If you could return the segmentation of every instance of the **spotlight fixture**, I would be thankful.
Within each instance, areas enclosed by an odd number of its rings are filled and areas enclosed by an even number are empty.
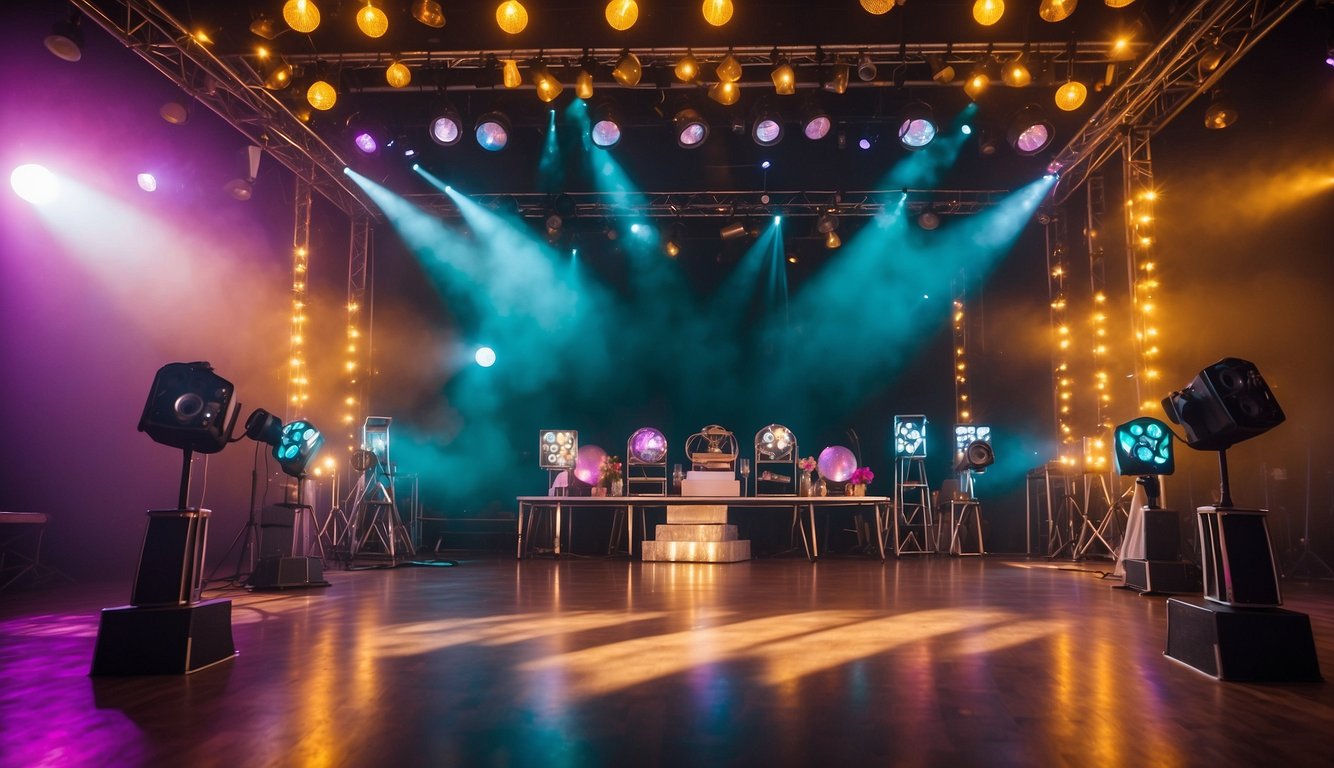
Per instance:
[[[290,28],[299,33],[309,34],[317,28],[321,20],[319,9],[312,0],[287,0],[282,9],[283,18]]]
[[[956,76],[956,72],[953,66],[946,61],[942,56],[935,54],[928,54],[925,58],[932,74],[932,79],[936,82],[943,84],[947,84],[953,81]]]
[[[720,230],[720,238],[725,241],[734,240],[743,237],[747,234],[747,229],[744,223],[738,220],[734,219],[723,226]]]
[[[1229,127],[1237,121],[1239,114],[1232,102],[1220,89],[1214,89],[1211,95],[1211,101],[1205,112],[1204,123],[1207,129],[1219,130]]]
[[[618,31],[627,31],[637,22],[639,10],[636,0],[612,0],[605,6],[605,17],[609,26]]]
[[[836,231],[832,231],[825,234],[824,245],[825,248],[831,250],[837,249],[841,246],[842,242],[841,238]],[[791,263],[796,263],[793,259]]]
[[[1018,154],[1025,156],[1035,155],[1048,147],[1054,138],[1053,126],[1036,104],[1021,109],[1012,119],[1007,135],[1007,141]]]
[[[639,84],[642,74],[642,69],[640,61],[636,55],[628,50],[623,51],[612,72],[612,76],[622,85],[631,87]]]
[[[839,219],[831,210],[822,214],[817,218],[816,229],[819,234],[827,235],[837,230],[839,225]]]
[[[727,106],[736,104],[740,97],[740,88],[735,82],[721,81],[708,88],[708,96],[717,103]]]
[[[925,147],[933,141],[937,133],[937,128],[931,107],[922,101],[915,101],[907,105],[902,112],[898,129],[898,136],[900,144],[908,150],[917,150]]]
[[[482,115],[478,120],[475,127],[475,137],[479,145],[485,150],[494,152],[503,150],[507,145],[511,127],[508,117],[501,112],[493,111]]]
[[[1112,8],[1121,8],[1126,7],[1133,3],[1135,0],[1104,0],[1105,5]]]
[[[526,27],[528,22],[528,14],[525,7],[517,0],[506,0],[499,4],[496,10],[496,20],[500,29],[510,35],[521,33]]]
[[[388,30],[388,19],[384,11],[374,6],[371,2],[367,0],[366,5],[356,14],[356,24],[363,34],[371,38],[381,38]]]
[[[271,19],[261,12],[252,22],[249,28],[251,33],[265,40],[272,40],[277,37],[279,31],[275,22]]]
[[[162,104],[159,110],[159,114],[165,122],[175,125],[181,125],[186,123],[189,118],[189,110],[187,106],[181,102],[169,101]]]
[[[1228,53],[1217,38],[1203,49],[1196,63],[1201,79],[1217,70]]]
[[[310,422],[305,420],[296,420],[282,427],[279,440],[273,447],[273,454],[283,472],[291,477],[300,478],[305,475],[307,467],[319,452],[324,443],[324,438],[320,431]]]
[[[1004,0],[976,0],[972,10],[973,17],[977,23],[983,26],[993,25],[999,21],[1004,12]]]
[[[675,77],[680,81],[686,83],[694,82],[699,74],[699,65],[698,61],[690,50],[688,50],[675,64],[674,71]]]
[[[848,86],[851,66],[845,62],[841,61],[836,58],[831,70],[830,76],[826,80],[824,84],[825,90],[836,94],[842,94],[846,92]]]
[[[922,212],[918,217],[917,222],[920,228],[927,231],[932,231],[938,228],[941,222],[939,215],[932,210],[929,209]]]
[[[782,140],[784,132],[781,114],[775,109],[762,105],[756,110],[751,129],[751,136],[756,144],[766,147],[777,145]]]
[[[672,258],[676,258],[679,256],[686,239],[687,232],[684,224],[679,221],[672,223],[668,228],[667,232],[662,244],[663,250],[666,255]]]
[[[138,185],[141,190],[145,192],[155,192],[158,188],[158,182],[155,176],[150,172],[142,172],[137,174],[136,179]]]
[[[743,72],[742,66],[730,49],[719,62],[715,70],[716,77],[721,82],[735,83],[741,79]]]
[[[955,472],[983,472],[985,468],[994,464],[994,453],[992,449],[992,432],[991,427],[971,424],[956,424],[954,438],[955,446]]]
[[[990,84],[990,77],[984,67],[980,65],[973,70],[964,86],[964,90],[971,100],[976,101],[981,94],[984,93]]]
[[[926,431],[927,419],[919,414],[910,416],[895,416],[893,424],[895,445],[895,457],[902,458],[927,457]]]
[[[685,107],[678,111],[673,118],[673,126],[679,146],[687,149],[700,147],[707,139],[709,134],[709,125],[698,111],[691,107]]]
[[[795,73],[791,65],[785,56],[779,55],[775,50],[774,67],[771,72],[770,77],[774,85],[775,93],[779,95],[791,95],[795,93]]]
[[[435,0],[414,0],[410,10],[414,19],[427,26],[438,29],[443,27],[446,22],[441,4]]]
[[[1048,22],[1055,23],[1067,19],[1073,12],[1077,5],[1077,0],[1042,0],[1038,11],[1041,19]]]
[[[832,121],[830,115],[816,99],[810,99],[802,108],[802,130],[805,137],[810,140],[817,141],[824,138],[829,134],[832,127]]]
[[[605,101],[594,110],[591,128],[591,139],[594,145],[604,149],[614,146],[621,140],[622,129],[615,105]]]
[[[275,57],[265,65],[261,67],[263,78],[263,84],[266,89],[274,91],[283,90],[291,84],[293,73],[293,67],[280,57]]]
[[[429,132],[433,141],[442,146],[454,146],[460,141],[462,134],[462,126],[459,111],[448,103],[442,103],[431,116],[429,124]]]
[[[377,156],[382,148],[384,131],[380,125],[363,117],[359,114],[354,114],[348,120],[346,126],[348,135],[355,149],[362,155],[368,157]]]
[[[407,86],[411,83],[411,71],[408,66],[398,60],[394,60],[386,69],[386,80],[389,86],[396,88],[403,88]]]
[[[1064,111],[1073,111],[1082,106],[1087,96],[1087,88],[1080,81],[1068,80],[1058,88],[1055,94],[1055,102],[1057,107]]]
[[[702,14],[707,23],[716,27],[720,27],[726,24],[731,18],[733,14],[733,0],[704,0],[702,7]]]
[[[504,59],[502,63],[502,83],[505,88],[510,89],[518,89],[522,84],[522,77],[519,71],[517,59]]]
[[[1114,454],[1117,470],[1121,476],[1144,475],[1170,475],[1174,473],[1174,459],[1171,432],[1163,422],[1151,417],[1141,417],[1117,426],[1114,431]]]
[[[593,70],[595,65],[591,59],[585,59],[581,64],[580,70],[576,77],[575,84],[575,95],[580,99],[586,101],[592,98],[594,94],[594,79]]]
[[[549,103],[559,96],[563,89],[562,84],[550,72],[544,62],[540,61],[534,63],[530,69],[531,78],[534,84],[539,99],[545,103]]]
[[[1226,358],[1203,370],[1184,389],[1173,392],[1163,400],[1163,407],[1170,420],[1183,427],[1187,444],[1193,449],[1223,451],[1235,444],[1259,435],[1281,424],[1285,419],[1285,415],[1255,365],[1248,361],[1235,358]]]
[[[864,82],[875,81],[877,74],[877,68],[872,60],[870,55],[866,53],[862,53],[859,57],[857,69],[858,77]]]
[[[80,61],[82,53],[83,37],[80,25],[80,19],[77,13],[72,13],[69,20],[55,23],[51,32],[44,40],[45,47],[55,56],[65,61],[73,63]]]
[[[1002,69],[1002,81],[1006,86],[1019,88],[1028,86],[1032,81],[1032,75],[1025,63],[1028,57],[1026,51],[1015,55],[1011,60],[1005,63]]]

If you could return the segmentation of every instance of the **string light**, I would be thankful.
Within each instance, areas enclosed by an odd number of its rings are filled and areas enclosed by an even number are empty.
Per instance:
[[[956,283],[954,299],[952,303],[952,324],[953,328],[956,407],[956,423],[971,423],[970,389],[968,377],[967,354],[967,328],[964,295],[961,287]]]
[[[1073,425],[1073,395],[1074,379],[1070,370],[1070,357],[1071,335],[1068,319],[1068,295],[1066,289],[1066,279],[1068,272],[1063,234],[1064,220],[1054,216],[1048,223],[1048,262],[1050,322],[1052,330],[1052,361],[1055,413],[1058,436],[1062,448],[1059,455],[1063,465],[1071,466],[1077,461],[1070,449],[1075,440]]]

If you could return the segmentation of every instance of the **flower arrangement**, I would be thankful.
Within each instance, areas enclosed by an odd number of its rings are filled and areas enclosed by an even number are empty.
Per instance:
[[[600,464],[600,484],[604,487],[609,487],[615,482],[622,480],[622,463],[618,456],[608,456],[604,456]]]
[[[813,457],[805,457],[800,459],[798,465],[800,470],[804,472],[811,472],[816,470],[817,466],[817,460]]]
[[[874,472],[868,467],[859,467],[852,472],[849,483],[856,485],[868,485],[874,478]]]

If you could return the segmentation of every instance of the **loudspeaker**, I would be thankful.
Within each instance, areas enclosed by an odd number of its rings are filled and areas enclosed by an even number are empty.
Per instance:
[[[1178,513],[1174,510],[1155,508],[1144,508],[1142,522],[1144,537],[1144,559],[1151,561],[1176,561],[1180,559],[1180,523]]]
[[[1202,590],[1197,568],[1189,563],[1178,561],[1154,561],[1131,559],[1123,560],[1125,571],[1125,587],[1146,594],[1185,594],[1198,593]]]
[[[1267,524],[1266,511],[1202,506],[1198,511],[1205,598],[1228,605],[1264,607],[1281,605],[1281,594]]]
[[[1254,364],[1237,358],[1226,358],[1200,372],[1185,389],[1173,393],[1163,400],[1164,409],[1173,422],[1183,426],[1188,445],[1199,450],[1224,450],[1234,444],[1267,431],[1285,420],[1285,415]]]
[[[132,593],[131,604],[139,607],[184,605],[198,601],[202,585],[202,574],[209,509],[186,509],[182,510],[150,510]]]
[[[293,553],[294,529],[297,508],[290,505],[269,505],[262,510],[260,516],[259,541],[259,558],[291,557]]]
[[[1166,656],[1222,680],[1266,682],[1317,682],[1322,680],[1308,615],[1277,608],[1241,609],[1193,600],[1168,598],[1168,626]]]
[[[331,586],[323,579],[321,559],[312,557],[271,557],[260,560],[248,584],[254,590],[295,588],[314,586]]]
[[[130,607],[109,608],[102,610],[91,675],[189,674],[232,657],[236,654],[231,629],[231,600],[220,599],[184,606],[150,608]]]
[[[234,388],[230,382],[218,376],[207,362],[170,363],[159,369],[152,384],[138,427],[157,443],[201,453],[215,453],[221,451],[229,441],[237,419],[240,405],[234,398]]]

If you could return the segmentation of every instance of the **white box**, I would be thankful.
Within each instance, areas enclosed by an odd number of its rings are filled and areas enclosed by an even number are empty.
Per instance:
[[[690,470],[682,483],[682,496],[711,496],[736,497],[740,495],[740,483],[731,471],[718,471]]]

